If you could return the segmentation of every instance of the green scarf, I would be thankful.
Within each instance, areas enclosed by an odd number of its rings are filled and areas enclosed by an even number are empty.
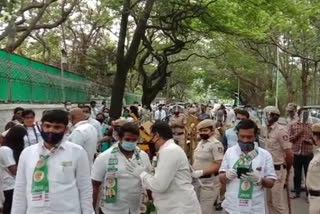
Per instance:
[[[48,172],[48,163],[49,155],[40,155],[40,157],[38,161],[34,170],[31,190],[32,194],[36,194],[49,193],[49,189]]]
[[[255,149],[246,154],[244,153],[241,154],[240,157],[233,167],[234,169],[241,168],[246,168],[250,170],[252,170],[252,162],[254,158],[258,156],[258,149],[255,148]],[[248,200],[252,199],[253,191],[253,186],[254,188],[253,182],[243,181],[245,180],[240,179],[240,182],[238,194],[238,198],[244,200]]]

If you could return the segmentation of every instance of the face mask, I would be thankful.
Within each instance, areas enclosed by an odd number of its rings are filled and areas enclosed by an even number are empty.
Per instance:
[[[175,115],[179,115],[179,112],[174,112]]]
[[[128,113],[123,113],[123,117],[127,118],[128,117],[131,115]]]
[[[101,123],[105,122],[104,121],[104,119],[97,119],[97,121],[99,121]]]
[[[41,135],[44,141],[49,144],[55,145],[59,143],[63,138],[64,134],[63,132],[61,133],[47,132],[41,131]]]
[[[208,140],[210,136],[207,134],[200,134],[200,138],[204,140]]]
[[[106,118],[110,117],[109,116],[109,113],[103,113]]]
[[[125,151],[129,151],[130,152],[135,150],[137,145],[137,142],[123,141],[122,140],[121,146]]]
[[[238,143],[242,152],[248,152],[253,150],[254,148],[254,142],[243,142],[239,141]]]

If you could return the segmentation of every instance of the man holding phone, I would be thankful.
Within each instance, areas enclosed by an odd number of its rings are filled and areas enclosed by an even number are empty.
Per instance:
[[[223,201],[222,206],[227,214],[237,214],[241,213],[252,214],[256,213],[265,214],[264,198],[264,188],[272,188],[274,183],[277,178],[274,168],[271,154],[267,151],[259,147],[255,142],[255,138],[257,131],[257,125],[251,120],[243,120],[236,127],[238,138],[238,144],[232,147],[227,150],[223,159],[220,170],[220,180],[222,184],[226,184],[225,200]]]

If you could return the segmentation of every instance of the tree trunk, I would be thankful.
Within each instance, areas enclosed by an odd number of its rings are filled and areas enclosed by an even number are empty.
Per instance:
[[[296,93],[293,87],[292,78],[285,78],[285,82],[287,90],[287,103],[294,102],[295,97],[295,93]]]
[[[149,107],[153,101],[157,96],[160,91],[165,87],[167,80],[166,81],[166,76],[162,77],[161,77],[154,86],[150,85],[149,83],[152,82],[149,78],[145,81],[143,81],[143,93],[141,102],[143,103],[141,104]],[[147,82],[149,82],[148,83],[144,83]]]
[[[128,50],[126,54],[124,54],[125,50],[125,42],[127,33],[128,23],[128,19],[130,11],[130,0],[125,0],[123,3],[123,7],[121,20],[119,38],[117,50],[117,71],[114,78],[113,83],[111,100],[110,113],[111,118],[117,119],[121,116],[122,108],[122,103],[124,95],[126,83],[127,75],[130,68],[134,65],[138,52],[138,50],[142,37],[145,33],[146,24],[149,17],[155,0],[147,0],[145,6],[143,13],[140,18],[136,28],[130,45]]]

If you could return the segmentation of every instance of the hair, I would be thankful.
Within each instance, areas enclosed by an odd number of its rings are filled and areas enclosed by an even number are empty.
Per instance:
[[[69,122],[68,116],[68,112],[62,110],[54,109],[56,110],[51,110],[47,112],[43,116],[41,120],[42,123],[46,122],[55,123],[61,123],[67,126]]]
[[[33,115],[31,116],[35,117],[35,112],[34,111],[30,109],[27,109],[22,112],[22,117],[26,117],[28,115]]]
[[[243,115],[247,117],[248,120],[250,116],[248,112],[248,111],[240,109],[239,109],[235,111],[236,116],[239,114]]]
[[[279,120],[280,116],[280,115],[274,113],[270,113],[270,115],[273,121],[276,122]]]
[[[168,124],[168,123],[161,121],[157,121],[159,122],[154,123],[151,128],[151,133],[158,133],[160,137],[161,137],[165,140],[169,140],[169,139],[173,138],[172,130],[171,129],[169,125]]]
[[[120,138],[124,137],[125,133],[128,132],[135,135],[139,136],[140,134],[139,127],[135,123],[129,122],[127,123],[126,123],[122,126],[120,128],[118,134]]]
[[[14,109],[14,114],[15,114],[20,111],[24,111],[24,108],[20,107],[18,107]]]
[[[82,109],[86,108],[90,110],[88,111],[91,112],[91,107],[88,105],[84,105],[80,107]]]
[[[21,107],[18,107],[14,109],[14,114],[12,118],[12,121],[16,119],[15,116],[16,113],[20,111],[24,111],[25,110]]]
[[[13,155],[17,166],[17,163],[18,165],[20,155],[24,148],[24,137],[27,133],[26,129],[22,126],[21,125],[17,125],[13,127],[12,127],[9,131],[4,138],[4,140],[2,146],[6,146],[12,149],[13,151]]]
[[[320,141],[320,132],[313,132],[314,137],[315,135]]]
[[[91,101],[90,104],[96,104],[96,101]]]
[[[258,130],[258,128],[256,124],[256,123],[249,119],[245,119],[247,120],[243,120],[239,122],[239,123],[236,127],[237,132],[241,131],[239,130],[242,129],[246,129],[244,130],[250,129],[254,129],[254,133],[257,134]]]
[[[130,106],[130,110],[138,119],[139,117],[138,108],[134,106]]]
[[[105,120],[105,117],[103,113],[99,113],[95,116],[98,117],[100,115],[102,115]]]

